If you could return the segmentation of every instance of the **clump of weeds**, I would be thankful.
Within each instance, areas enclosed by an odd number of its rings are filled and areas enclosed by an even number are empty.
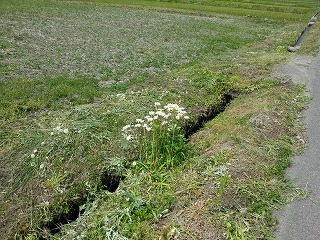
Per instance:
[[[135,161],[132,164],[138,168],[142,168],[146,167],[147,170],[160,168],[169,168],[176,167],[182,164],[186,157],[186,141],[182,127],[181,121],[185,121],[190,118],[184,108],[176,104],[170,104],[164,105],[161,109],[161,103],[155,102],[156,109],[153,111],[149,111],[148,115],[140,119],[136,119],[135,123],[124,126],[122,129],[123,134],[125,138],[133,147],[130,151],[135,151],[137,156]]]

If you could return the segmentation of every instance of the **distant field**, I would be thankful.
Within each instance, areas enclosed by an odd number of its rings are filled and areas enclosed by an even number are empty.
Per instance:
[[[41,3],[33,2],[29,5],[19,4],[6,4],[2,5],[0,18],[2,33],[0,37],[1,50],[3,55],[0,79],[52,77],[62,76],[69,77],[86,77],[109,81],[126,81],[160,73],[168,71],[176,67],[192,63],[213,55],[222,55],[222,53],[263,36],[270,30],[272,26],[253,24],[249,23],[246,27],[240,22],[210,17],[200,17],[157,12],[152,12],[113,7],[104,7],[92,5],[53,3]],[[241,34],[241,40],[236,42],[231,34],[222,33],[225,30],[237,35]],[[219,41],[225,39],[226,49],[214,43]]]
[[[296,37],[316,8],[317,1],[141,1],[118,0],[96,0],[96,1],[0,0],[0,239],[171,239],[171,234],[182,234],[186,240],[205,232],[197,232],[203,226],[222,235],[228,230],[232,237],[243,232],[251,236],[271,236],[269,211],[279,195],[275,193],[275,200],[257,202],[263,207],[254,209],[249,221],[252,226],[245,231],[233,225],[238,220],[221,208],[219,214],[225,214],[223,220],[230,224],[230,229],[225,229],[216,222],[216,208],[210,208],[210,216],[202,218],[208,221],[196,228],[179,226],[175,222],[165,222],[170,215],[180,216],[191,211],[180,210],[174,214],[174,209],[190,204],[197,190],[208,183],[214,197],[198,204],[222,204],[222,196],[230,180],[224,165],[244,149],[248,149],[249,157],[243,159],[264,159],[269,154],[278,159],[278,150],[282,153],[286,162],[289,153],[288,140],[281,139],[276,144],[267,138],[266,146],[254,139],[242,140],[252,136],[243,132],[246,130],[255,129],[270,123],[264,117],[267,107],[274,107],[273,111],[289,112],[281,120],[289,124],[305,99],[296,97],[293,108],[288,96],[296,94],[296,90],[286,89],[280,82],[270,78],[271,68],[288,57],[287,47]],[[137,142],[130,142],[132,135],[125,135],[123,129],[141,127],[157,112],[159,118],[174,116],[163,115],[164,107],[173,106],[182,112],[175,116],[176,123],[169,127],[166,134],[160,136],[180,140],[175,144],[160,144],[162,151],[159,158],[168,161],[159,165],[154,164],[149,155],[144,156]],[[186,140],[184,130],[214,112],[222,111],[231,98],[252,93],[255,103],[251,104],[251,100],[243,100],[248,105],[239,110],[235,109],[229,120],[220,119],[219,129],[209,129],[201,133],[206,135],[196,141]],[[271,166],[269,171],[264,171],[268,164],[251,164],[258,168],[261,165],[264,168],[252,170],[254,174],[267,172],[271,178],[265,181],[275,183],[273,172],[278,173],[278,166]],[[145,139],[144,145],[154,159],[154,139]],[[261,103],[257,91],[265,91],[263,97],[271,105]],[[253,118],[246,110],[256,106],[257,118]],[[181,159],[176,160],[168,146],[173,145]],[[212,148],[214,142],[228,148],[217,150]],[[156,127],[160,130],[169,123],[166,120]],[[149,132],[151,125],[144,125],[144,133]],[[262,183],[258,190],[268,189]],[[178,200],[183,195],[185,203],[181,203]],[[254,130],[254,135],[266,130]],[[237,190],[249,190],[253,185]],[[191,218],[187,216],[183,224],[186,224]]]
[[[248,16],[260,18],[266,18],[284,20],[298,20],[305,19],[307,15],[317,10],[316,5],[320,6],[318,2],[314,0],[300,1],[289,1],[291,0],[275,1],[270,0],[258,1],[254,0],[248,1],[244,0],[232,1],[199,0],[156,0],[158,1],[150,0],[132,0],[134,1],[126,0],[84,0],[91,2],[96,2],[114,4],[122,4],[133,5],[148,6],[195,11],[211,13],[229,14],[234,15]]]

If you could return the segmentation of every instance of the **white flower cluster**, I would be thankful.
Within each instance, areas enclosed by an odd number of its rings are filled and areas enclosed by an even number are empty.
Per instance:
[[[59,124],[57,127],[53,128],[53,132],[52,130],[51,135],[54,135],[54,133],[59,133],[57,134],[61,133],[68,134],[69,132],[70,131],[66,128],[61,128],[61,127]]]
[[[149,132],[152,131],[155,126],[163,126],[174,122],[178,120],[188,120],[189,116],[186,115],[187,113],[184,108],[176,104],[168,104],[163,107],[164,108],[159,108],[162,105],[158,102],[154,102],[154,106],[158,108],[155,111],[149,111],[148,115],[146,116],[142,119],[136,119],[135,123],[127,125],[125,125],[122,129],[123,134],[126,140],[130,141],[134,139],[133,132],[138,129]]]

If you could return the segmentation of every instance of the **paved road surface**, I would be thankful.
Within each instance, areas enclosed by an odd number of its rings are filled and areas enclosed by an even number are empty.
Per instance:
[[[276,240],[320,240],[320,52],[317,57],[313,58],[309,57],[297,57],[284,67],[280,71],[284,74],[291,77],[294,83],[306,83],[312,98],[311,104],[305,113],[306,118],[307,134],[309,143],[307,148],[303,155],[295,157],[293,162],[293,166],[288,169],[288,176],[292,179],[300,186],[308,191],[312,191],[310,197],[305,199],[296,201],[286,206],[285,209],[277,213],[276,216],[279,220],[278,230],[276,233]]]

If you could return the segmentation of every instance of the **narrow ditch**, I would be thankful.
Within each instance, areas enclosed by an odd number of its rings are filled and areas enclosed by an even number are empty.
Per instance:
[[[315,23],[318,17],[319,15],[320,17],[320,11],[318,11],[310,20],[306,27],[305,28],[301,33],[293,45],[288,47],[288,51],[290,52],[294,52],[298,50],[299,49],[302,42],[305,37]]]
[[[124,180],[124,176],[119,175],[106,171],[101,175],[100,180],[100,181],[102,185],[101,189],[104,190],[106,190],[112,193],[113,192],[115,192],[118,188],[121,181]]]
[[[75,201],[76,200],[71,200],[67,202],[68,208],[68,212],[60,214],[56,216],[54,216],[52,220],[44,224],[40,227],[42,234],[43,235],[39,237],[39,240],[43,240],[48,238],[46,235],[50,234],[50,235],[54,234],[59,233],[61,229],[60,229],[62,225],[64,225],[76,220],[78,217],[84,213],[84,210],[79,207],[84,204],[87,201],[86,194],[81,196]]]
[[[197,118],[194,122],[184,127],[185,134],[185,138],[187,139],[198,131],[203,127],[205,123],[213,119],[218,115],[223,112],[230,103],[234,98],[235,97],[229,94],[226,94],[221,97],[221,104],[217,106],[211,106],[203,113],[199,116]]]
[[[60,232],[62,226],[76,220],[83,214],[84,214],[85,210],[81,209],[82,205],[88,202],[93,202],[94,198],[88,197],[89,193],[86,191],[75,197],[71,198],[67,203],[65,203],[69,210],[68,212],[59,215],[54,217],[51,221],[44,223],[40,228],[43,234],[39,239],[42,240],[47,239],[46,235],[48,235],[43,233],[56,234]],[[221,99],[221,105],[208,107],[208,109],[199,116],[197,118],[194,122],[189,124],[184,127],[185,136],[187,140],[188,139],[197,132],[203,127],[205,123],[213,119],[218,115],[223,112],[230,103],[235,97],[229,94],[224,94]],[[115,192],[118,188],[121,181],[124,180],[124,176],[118,175],[113,173],[109,171],[104,171],[100,176],[100,190],[106,190],[110,192]]]
[[[39,238],[39,240],[43,240],[47,239],[47,235],[51,235],[59,233],[63,225],[67,224],[76,220],[85,213],[85,209],[82,209],[81,206],[88,202],[93,202],[94,198],[90,197],[88,190],[83,192],[74,197],[70,197],[70,199],[65,202],[64,205],[68,211],[57,215],[52,218],[49,222],[43,223],[40,227],[42,234]],[[121,181],[124,180],[124,176],[114,174],[108,171],[104,171],[100,176],[100,185],[99,190],[106,190],[112,193],[117,190]]]

